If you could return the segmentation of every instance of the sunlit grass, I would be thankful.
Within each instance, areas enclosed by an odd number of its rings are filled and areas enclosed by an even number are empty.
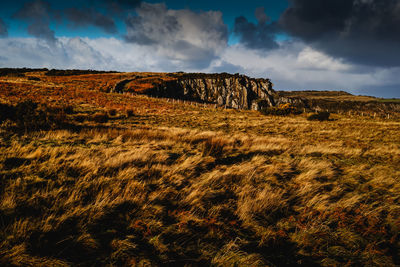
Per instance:
[[[390,119],[332,114],[333,121],[317,122],[307,120],[307,114],[283,117],[262,115],[254,111],[227,110],[208,105],[137,96],[96,93],[92,98],[77,98],[80,102],[72,101],[73,113],[66,115],[67,126],[46,131],[13,131],[10,122],[0,125],[0,265],[39,266],[109,265],[114,266],[156,265],[277,266],[315,265],[332,266],[399,266],[400,194],[400,122],[396,119]],[[98,112],[108,117],[108,121],[98,121],[93,118]],[[21,99],[24,94],[15,89]]]

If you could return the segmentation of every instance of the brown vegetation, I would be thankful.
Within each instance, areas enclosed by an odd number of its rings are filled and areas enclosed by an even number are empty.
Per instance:
[[[279,91],[277,93],[281,100],[288,101],[299,109],[317,112],[326,111],[334,113],[353,115],[380,117],[394,116],[400,119],[400,99],[385,99],[367,96],[360,96],[341,91]]]
[[[286,116],[292,114],[301,114],[302,112],[302,110],[300,110],[291,104],[289,103],[285,103],[287,104],[281,104],[277,106],[271,107],[269,107],[261,109],[261,113],[265,115],[273,115]]]
[[[320,112],[310,115],[307,119],[307,120],[312,121],[318,120],[319,121],[328,121],[330,116],[330,113],[325,111],[326,112]]]
[[[137,96],[110,94],[95,90],[66,87],[62,90],[51,87],[30,85],[31,93],[25,93],[21,88],[8,81],[0,85],[11,85],[0,92],[4,106],[0,105],[0,111],[16,108],[19,101],[33,98],[42,103],[48,98],[65,103],[57,110],[62,113],[64,123],[53,127],[38,126],[30,131],[16,131],[17,118],[3,118],[0,130],[0,265],[29,266],[89,266],[98,265],[121,266],[165,265],[268,266],[363,266],[394,266],[400,264],[400,168],[400,124],[399,120],[332,114],[333,120],[320,122],[308,121],[307,115],[265,116],[258,112],[216,109],[208,106]],[[58,113],[48,104],[19,104],[19,109],[32,108],[38,116],[45,110],[45,114]]]

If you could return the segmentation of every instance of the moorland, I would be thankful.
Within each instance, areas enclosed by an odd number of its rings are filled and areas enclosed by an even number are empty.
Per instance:
[[[169,80],[173,76],[162,73],[114,73],[39,70],[5,70],[0,79],[0,266],[193,266],[202,265],[227,266],[400,266],[400,118],[396,101],[353,95],[343,92],[278,92],[283,97],[305,98],[316,105],[337,103],[338,109],[330,111],[329,120],[307,120],[315,110],[303,107],[299,110],[289,104],[268,111],[229,109],[212,103],[147,96],[140,93],[154,86],[154,79]],[[117,93],[111,91],[119,81],[136,76],[129,92]],[[290,112],[274,112],[287,108]]]

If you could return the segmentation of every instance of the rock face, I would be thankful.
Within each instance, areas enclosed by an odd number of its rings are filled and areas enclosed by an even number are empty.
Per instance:
[[[258,110],[263,107],[268,106],[275,106],[274,98],[275,92],[272,88],[272,84],[269,79],[258,79],[250,78],[246,76],[237,74],[233,75],[223,73],[221,74],[185,74],[177,76],[176,79],[155,84],[154,88],[146,92],[150,95],[162,97],[170,97],[217,104],[228,108],[243,109],[249,109]]]
[[[302,108],[307,107],[307,100],[305,99],[293,97],[285,97],[279,96],[281,97],[276,97],[275,100],[276,105],[284,104],[289,103],[293,105],[293,106],[300,107]]]

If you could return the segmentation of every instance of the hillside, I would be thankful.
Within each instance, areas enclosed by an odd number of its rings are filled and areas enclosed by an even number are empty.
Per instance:
[[[0,76],[0,265],[5,266],[193,266],[204,265],[227,266],[400,266],[400,121],[396,110],[385,109],[374,117],[374,111],[362,113],[353,106],[352,112],[332,113],[331,120],[322,122],[306,120],[312,108],[301,114],[282,116],[265,115],[252,109],[235,109],[200,99],[170,98],[165,95],[146,95],[158,85],[178,80],[185,74],[147,73],[55,73],[60,76],[46,75],[46,70]],[[337,98],[348,97],[358,105],[363,101],[343,93],[314,99],[309,96],[269,91],[277,105],[287,99],[305,99],[311,103],[339,102]],[[120,94],[113,90],[125,80],[124,91]]]
[[[288,102],[308,110],[327,110],[330,112],[342,114],[344,113],[364,116],[364,115],[376,117],[377,116],[384,117],[389,115],[398,117],[400,114],[400,99],[385,99],[368,96],[361,96],[355,95],[342,91],[277,91],[278,98],[284,103]]]
[[[243,75],[222,73],[218,74],[184,73],[126,73],[72,70],[14,69],[0,69],[0,76],[1,94],[5,99],[16,100],[20,97],[31,99],[35,101],[65,105],[73,103],[82,103],[105,106],[111,109],[113,105],[119,109],[127,108],[127,99],[123,96],[117,102],[109,93],[118,93],[132,96],[145,95],[160,98],[166,98],[201,104],[207,104],[227,108],[259,110],[288,103],[303,111],[308,112],[327,110],[333,113],[345,113],[385,118],[389,116],[400,118],[400,102],[395,99],[382,99],[365,96],[357,96],[341,91],[273,91],[273,83],[268,79],[255,79]]]

